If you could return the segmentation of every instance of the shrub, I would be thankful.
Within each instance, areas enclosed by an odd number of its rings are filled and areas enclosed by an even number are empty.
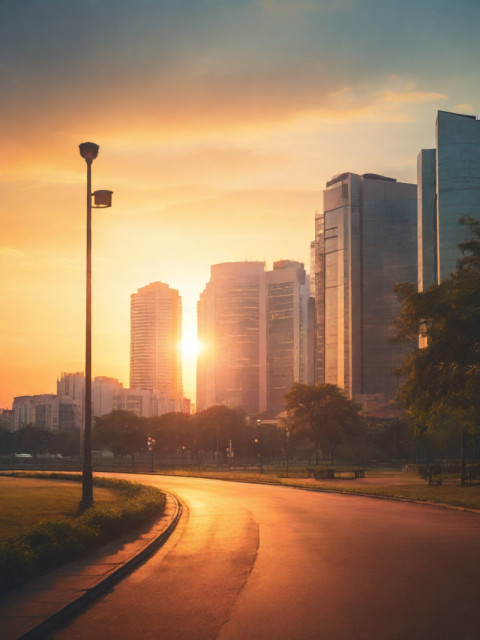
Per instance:
[[[0,540],[0,592],[17,586],[38,575],[43,571],[54,567],[62,563],[74,560],[95,549],[114,538],[143,524],[163,511],[165,503],[165,494],[154,487],[117,479],[95,478],[94,485],[118,490],[122,495],[118,502],[106,503],[90,508],[76,518],[42,522],[17,537]],[[73,476],[59,473],[46,476],[52,478],[81,481],[81,476]]]

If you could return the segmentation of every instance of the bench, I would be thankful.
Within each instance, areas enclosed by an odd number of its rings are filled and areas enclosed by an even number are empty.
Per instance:
[[[365,478],[365,469],[345,470],[337,470],[333,468],[323,468],[325,469],[316,470],[313,475],[314,475],[315,479],[348,479]],[[353,474],[347,476],[344,474]]]

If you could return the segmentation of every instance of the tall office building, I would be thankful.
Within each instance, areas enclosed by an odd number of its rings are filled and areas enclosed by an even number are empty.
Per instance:
[[[92,383],[92,417],[98,417],[103,416],[111,412],[114,407],[114,398],[123,391],[123,384],[118,381],[118,379],[102,376],[96,376]]]
[[[202,347],[197,362],[197,411],[218,404],[244,408],[251,416],[267,412],[273,416],[284,410],[283,397],[294,381],[307,382],[310,363],[308,356],[309,320],[309,284],[302,263],[290,261],[275,262],[273,271],[266,271],[263,262],[222,263],[211,267],[211,278],[198,302],[198,337]]]
[[[182,395],[182,377],[180,348],[181,338],[181,299],[177,290],[171,289],[166,283],[154,282],[140,289],[131,296],[131,329],[130,352],[130,388],[135,389],[153,390],[171,398],[176,398]]]
[[[84,372],[68,373],[63,372],[57,382],[58,414],[58,429],[61,430],[73,428],[82,428],[84,424],[85,381]],[[92,391],[94,386],[92,382]]]
[[[32,425],[39,428],[54,431],[58,430],[55,423],[58,404],[56,395],[50,394],[38,394],[40,395],[22,396],[14,397],[12,411],[13,409],[14,432],[28,425]]]
[[[458,245],[465,240],[468,232],[467,228],[458,222],[462,216],[480,217],[480,123],[475,116],[438,111],[436,123],[436,149],[421,150],[417,160],[418,183],[418,286],[421,291],[449,276],[456,268],[456,263],[461,254]]]
[[[265,393],[265,306],[263,302],[265,295],[264,262],[243,262],[218,264],[211,267],[211,278],[197,303],[198,337],[202,346],[197,362],[197,410],[202,410],[211,406],[223,404],[231,408],[242,407],[250,414],[259,414],[260,396]]]
[[[399,303],[394,292],[395,283],[417,281],[416,185],[400,183],[393,179],[373,174],[344,173],[335,177],[327,183],[324,193],[324,213],[316,215],[316,228],[312,251],[314,262],[312,266],[316,303],[316,383],[335,383],[366,408],[369,402],[372,406],[386,405],[393,399],[399,383],[392,375],[392,370],[398,366],[407,348],[403,345],[391,345],[390,340],[393,335],[393,321],[399,310]]]
[[[309,348],[312,349],[313,343],[311,335],[313,304],[310,298],[309,279],[302,263],[286,260],[274,262],[273,271],[266,272],[266,397],[261,406],[274,416],[284,410],[284,397],[294,381],[308,383],[313,381],[313,359],[309,357]]]

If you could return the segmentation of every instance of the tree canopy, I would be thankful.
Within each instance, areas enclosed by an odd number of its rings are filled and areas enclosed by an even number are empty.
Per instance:
[[[289,415],[287,422],[293,433],[302,433],[310,439],[314,446],[316,462],[318,465],[320,449],[328,454],[333,462],[335,450],[338,446],[360,435],[362,431],[363,420],[359,412],[359,407],[352,402],[340,388],[335,385],[329,384],[310,385],[295,383],[285,396],[286,408]]]
[[[118,455],[122,455],[133,454],[142,451],[147,445],[147,425],[146,420],[131,412],[120,410],[116,410],[104,416],[97,418],[93,431],[93,446],[96,448],[110,448],[112,452]]]
[[[418,340],[420,335],[420,345],[405,358],[397,374],[405,379],[399,390],[398,398],[406,408],[417,430],[438,433],[451,431],[453,427],[458,431],[477,431],[480,421],[480,222],[470,218],[465,218],[461,220],[470,230],[469,238],[459,246],[463,255],[458,262],[456,271],[438,285],[432,286],[423,292],[417,292],[413,284],[398,285],[396,289],[402,304],[401,312],[396,320],[397,341],[404,342]]]
[[[157,454],[164,455],[173,454],[178,451],[187,451],[195,458],[201,453],[215,451],[218,443],[219,451],[224,452],[232,439],[234,450],[240,454],[246,454],[249,442],[247,433],[244,414],[241,410],[229,408],[225,406],[215,406],[191,416],[188,414],[172,412],[156,417],[141,417],[127,411],[116,411],[97,419],[93,432],[93,445],[97,448],[108,448],[118,455],[134,454],[147,450],[147,436],[153,437],[155,441],[154,450]]]

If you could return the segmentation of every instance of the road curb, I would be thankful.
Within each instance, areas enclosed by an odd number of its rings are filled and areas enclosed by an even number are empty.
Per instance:
[[[326,493],[339,495],[343,495],[351,497],[369,498],[381,500],[414,504],[422,506],[436,507],[441,509],[467,512],[479,515],[480,514],[480,510],[446,503],[432,502],[392,496],[385,496],[366,493],[361,493],[331,489],[300,487],[296,487],[292,485],[280,485],[287,487],[302,490],[320,493]]]
[[[172,494],[164,492],[173,504],[173,512],[170,519],[155,539],[147,543],[141,550],[111,572],[92,587],[88,589],[80,596],[60,609],[37,625],[18,637],[17,640],[33,640],[43,638],[50,632],[97,598],[104,592],[123,578],[166,542],[175,529],[183,512],[183,504]]]
[[[314,487],[305,487],[266,481],[262,482],[251,480],[247,480],[227,478],[219,478],[204,476],[179,476],[167,473],[161,474],[156,475],[164,475],[168,477],[190,477],[203,479],[218,480],[226,482],[234,482],[250,484],[257,484],[263,486],[272,486],[288,488],[319,493],[324,493],[376,499],[435,507],[442,509],[460,511],[480,515],[480,509],[476,509],[459,505],[454,505],[447,503],[433,502],[393,496],[386,496],[370,493],[362,493],[332,488]]]

